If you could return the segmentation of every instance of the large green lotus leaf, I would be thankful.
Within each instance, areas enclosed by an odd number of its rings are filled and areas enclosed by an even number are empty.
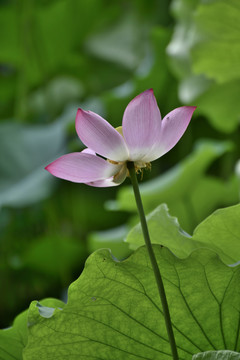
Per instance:
[[[183,231],[179,224],[177,219],[169,214],[167,206],[163,203],[147,216],[147,220],[151,239],[152,242],[166,246],[177,256],[182,258],[189,255],[194,249],[206,247],[216,251],[223,261],[229,264],[235,263],[240,260],[240,224],[239,220],[240,216],[240,205],[237,205],[222,209],[216,211],[195,228],[192,236]],[[131,244],[131,248],[135,249],[145,243],[144,241],[140,224],[137,224],[129,233],[126,240]]]
[[[79,279],[70,286],[68,303],[63,310],[57,310],[47,318],[42,316],[35,302],[31,304],[28,317],[29,329],[28,343],[24,351],[24,360],[39,360],[62,359],[66,357],[70,360],[93,359],[110,360],[115,359],[148,360],[167,359],[171,357],[167,335],[158,293],[146,248],[142,247],[126,260],[122,262],[115,261],[108,250],[100,250],[92,254],[87,261],[85,269]],[[218,256],[212,251],[205,249],[194,251],[187,259],[180,259],[174,256],[169,250],[158,245],[154,245],[154,249],[163,277],[180,358],[185,360],[191,359],[193,354],[207,350],[215,350],[226,349],[238,351],[240,344],[239,334],[240,288],[240,266],[230,267],[222,263]]]
[[[199,5],[195,14],[195,20],[197,29],[201,34],[203,40],[195,45],[193,53],[193,70],[197,73],[205,73],[209,78],[213,78],[218,82],[222,83],[231,80],[233,80],[240,77],[239,56],[240,58],[240,27],[239,23],[240,11],[240,2],[237,0],[218,0]]]
[[[0,330],[0,360],[23,360],[22,354],[23,348],[26,346],[28,337],[28,329],[27,324],[28,310],[27,310],[17,316],[14,322],[12,327],[8,328],[9,329]],[[65,304],[61,300],[54,299],[48,298],[50,299],[45,299],[41,301],[42,307],[42,313],[44,313],[44,308],[47,307],[48,311],[51,311],[50,308],[63,308]]]
[[[193,360],[239,360],[240,358],[240,353],[228,350],[222,350],[218,351],[208,351],[201,353],[195,354],[192,359]]]

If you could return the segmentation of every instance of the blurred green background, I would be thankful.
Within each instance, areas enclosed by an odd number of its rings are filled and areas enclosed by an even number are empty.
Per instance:
[[[120,125],[125,107],[134,96],[149,88],[153,88],[163,117],[174,108],[183,105],[197,105],[198,107],[185,135],[173,150],[152,164],[152,172],[145,172],[141,185],[145,208],[148,213],[161,203],[167,203],[171,215],[178,217],[181,227],[191,234],[196,225],[216,209],[239,202],[239,174],[235,168],[239,158],[240,80],[240,0],[51,0],[0,0],[0,290],[0,327],[7,327],[18,313],[29,306],[29,301],[51,296],[66,299],[66,288],[82,271],[86,257],[97,248],[109,247],[115,257],[121,259],[131,254],[127,243],[123,241],[128,231],[137,221],[135,205],[128,179],[120,188],[97,189],[56,179],[44,170],[44,166],[64,153],[81,150],[83,146],[75,133],[74,122],[77,108],[95,111],[116,127]]]

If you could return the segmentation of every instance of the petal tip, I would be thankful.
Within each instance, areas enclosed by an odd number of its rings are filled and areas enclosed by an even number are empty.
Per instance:
[[[188,107],[191,112],[191,116],[193,114],[197,107],[198,106],[188,106]]]
[[[76,116],[76,122],[79,118],[80,117],[87,111],[84,111],[82,108],[78,108]]]
[[[84,114],[88,114],[91,113],[91,112],[87,110],[83,110],[82,108],[78,108],[76,116],[76,120],[80,117],[84,115]]]
[[[191,109],[192,111],[196,111],[194,110],[198,107],[196,106],[184,106],[187,108]]]
[[[150,88],[146,90],[139,94],[140,95],[149,94],[154,95],[154,93],[153,88]]]
[[[142,101],[148,98],[153,99],[154,103],[156,101],[154,93],[153,88],[149,88],[151,89],[148,89],[142,92],[134,97],[129,104],[129,105],[135,103],[137,101]]]
[[[78,108],[76,115],[75,121],[75,125],[77,125],[77,123],[79,120],[79,119],[81,116],[83,110],[80,108]]]
[[[52,169],[52,163],[51,163],[44,167],[45,170],[52,174],[51,167]]]
[[[79,108],[77,110],[77,115],[83,112],[83,109]]]
[[[79,138],[80,138],[81,141],[80,129],[80,125],[82,122],[84,118],[84,114],[85,114],[89,113],[81,108],[78,108],[76,115],[75,122],[75,128]]]
[[[196,110],[197,106],[189,106],[185,105],[187,106],[183,106],[175,109],[177,110],[178,109],[182,109],[188,111],[186,112],[191,113],[191,116],[195,110]]]

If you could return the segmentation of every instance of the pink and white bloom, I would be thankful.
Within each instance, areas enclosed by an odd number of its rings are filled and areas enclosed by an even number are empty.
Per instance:
[[[116,186],[122,183],[128,174],[127,163],[129,161],[133,162],[137,171],[148,166],[150,162],[155,160],[162,156],[174,147],[184,133],[191,119],[193,113],[196,107],[192,106],[184,106],[175,109],[165,116],[162,121],[160,112],[152,88],[138,95],[130,102],[126,108],[123,116],[122,127],[115,129],[104,119],[93,112],[78,109],[76,117],[76,130],[80,140],[88,147],[81,152],[72,153],[62,156],[47,166],[46,169],[54,176],[77,183],[84,183],[91,186],[100,187]]]

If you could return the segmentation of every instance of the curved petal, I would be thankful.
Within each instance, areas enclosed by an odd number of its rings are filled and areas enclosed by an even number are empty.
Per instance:
[[[111,177],[109,178],[104,180],[100,180],[87,183],[84,184],[95,187],[111,187],[120,185],[120,183],[116,183],[112,180],[115,178]]]
[[[148,162],[152,161],[160,157],[172,149],[181,138],[184,133],[185,132],[190,121],[193,113],[196,108],[195,106],[184,106],[175,109],[166,115],[162,121],[161,136],[154,146],[149,154],[143,158],[143,161]]]
[[[89,148],[85,148],[84,151],[83,149],[81,153],[91,154],[96,156],[96,153],[92,150]]]
[[[74,153],[64,155],[48,165],[45,169],[55,176],[59,178],[67,180],[78,183],[88,183],[94,181],[103,180],[115,175],[121,170],[121,166],[112,164],[102,158],[92,154],[84,152]]]
[[[129,160],[136,161],[141,160],[143,156],[147,154],[152,147],[160,137],[161,131],[161,116],[152,88],[135,97],[128,105],[124,113],[123,118],[123,123],[122,128],[124,137],[128,147],[130,153]]]
[[[113,176],[109,178],[88,183],[86,184],[88,185],[96,187],[108,187],[117,186],[121,184],[126,178],[128,173],[128,171],[126,163],[125,163],[121,165],[121,167],[118,172]]]
[[[105,120],[100,116],[90,111],[85,111],[81,109],[78,109],[76,119],[76,130],[80,139],[86,146],[90,148],[95,152],[109,159],[116,161],[123,161],[128,159],[128,150],[123,137]]]

